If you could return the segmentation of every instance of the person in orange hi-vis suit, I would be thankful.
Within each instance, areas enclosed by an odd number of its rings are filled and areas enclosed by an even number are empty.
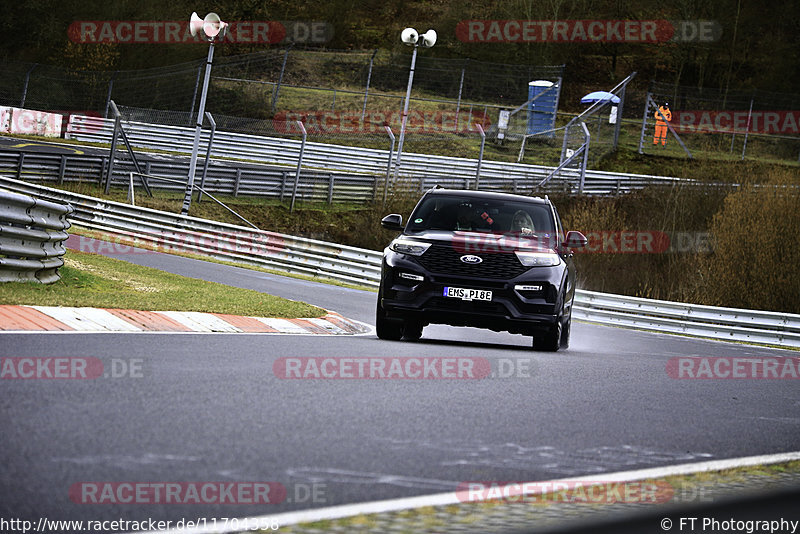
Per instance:
[[[668,102],[665,102],[658,110],[654,115],[656,119],[655,132],[653,140],[654,145],[658,144],[659,140],[664,147],[666,145],[666,141],[668,129],[665,120],[670,122],[672,117]]]

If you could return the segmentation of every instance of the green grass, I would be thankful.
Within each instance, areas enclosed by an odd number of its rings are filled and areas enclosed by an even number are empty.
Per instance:
[[[46,285],[34,282],[9,282],[0,284],[0,303],[14,305],[69,306],[147,310],[211,312],[250,316],[292,318],[307,317],[319,317],[325,314],[324,310],[305,303],[285,299],[259,292],[177,275],[94,254],[68,250],[65,256],[65,266],[60,269],[61,281]]]
[[[100,240],[112,242],[118,245],[124,246],[128,245],[133,247],[167,253],[183,257],[225,265],[243,268],[276,275],[304,280],[324,283],[337,286],[366,291],[377,292],[377,288],[353,284],[331,279],[281,271],[241,262],[228,261],[196,253],[191,253],[168,249],[160,249],[147,243],[131,240],[101,232],[86,229],[73,226],[70,230],[71,234],[84,236]]]

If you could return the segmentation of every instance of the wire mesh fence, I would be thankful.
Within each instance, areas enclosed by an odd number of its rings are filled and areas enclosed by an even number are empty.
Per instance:
[[[726,91],[703,89],[652,82],[647,95],[651,101],[645,102],[642,117],[639,152],[649,154],[663,154],[710,155],[735,159],[753,158],[800,162],[800,95],[758,91],[748,92]],[[666,146],[655,142],[655,106],[661,106],[665,103],[669,103],[673,119],[668,123],[679,137],[680,143],[671,132],[667,137]]]

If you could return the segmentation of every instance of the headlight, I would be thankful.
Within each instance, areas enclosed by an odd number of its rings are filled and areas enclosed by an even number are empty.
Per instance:
[[[528,267],[541,266],[554,266],[560,264],[560,259],[557,253],[543,252],[533,252],[515,251],[516,256],[523,265]]]
[[[390,244],[389,248],[394,251],[402,254],[406,254],[416,256],[420,256],[430,247],[430,243],[426,243],[402,238],[397,238]]]

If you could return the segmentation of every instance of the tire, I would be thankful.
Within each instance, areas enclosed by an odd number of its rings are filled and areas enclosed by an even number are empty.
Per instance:
[[[400,340],[403,336],[405,330],[403,321],[386,317],[385,311],[380,304],[380,300],[379,298],[376,310],[376,333],[378,338],[386,340]]]
[[[422,323],[416,322],[405,322],[403,329],[403,339],[415,341],[422,337],[423,327]]]
[[[532,348],[535,350],[555,352],[562,348],[568,349],[571,326],[571,310],[568,317],[564,321],[564,316],[565,296],[562,296],[562,307],[555,325],[548,330],[544,335],[534,336],[532,340]]]
[[[565,349],[569,348],[571,329],[571,311],[562,328],[560,347],[561,349]]]
[[[545,335],[533,337],[532,344],[533,349],[542,351],[557,352],[561,344],[562,333],[563,331],[560,319]]]

